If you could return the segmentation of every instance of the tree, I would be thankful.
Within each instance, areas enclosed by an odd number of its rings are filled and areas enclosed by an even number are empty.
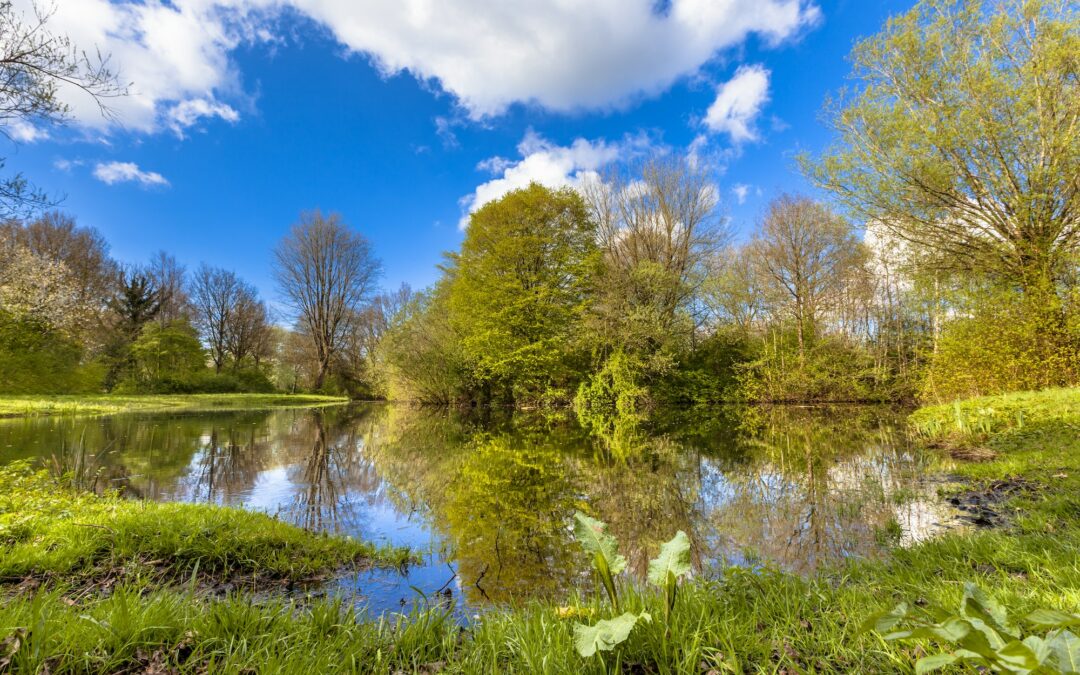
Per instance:
[[[136,268],[129,268],[120,270],[117,283],[117,289],[107,303],[112,315],[112,323],[110,333],[105,345],[104,353],[107,369],[105,384],[107,389],[111,389],[129,374],[134,365],[130,349],[132,344],[139,336],[144,325],[153,320],[160,309],[160,301],[152,280],[148,275]]]
[[[684,157],[653,158],[624,172],[613,172],[601,180],[586,181],[583,190],[591,218],[596,222],[603,256],[600,273],[595,277],[593,297],[589,312],[591,334],[600,339],[594,350],[601,358],[622,349],[631,360],[639,362],[655,376],[671,369],[678,355],[692,348],[701,316],[695,299],[706,276],[706,264],[729,236],[717,214],[718,194],[707,168]]]
[[[185,320],[181,319],[165,325],[152,321],[146,323],[130,348],[133,366],[129,375],[130,385],[139,390],[169,392],[190,390],[194,376],[206,371],[205,353],[192,326]]]
[[[191,320],[193,311],[190,298],[187,292],[187,275],[185,267],[172,255],[162,250],[153,255],[146,269],[159,293],[161,306],[157,316],[158,322],[164,327],[180,320]]]
[[[228,357],[232,315],[240,294],[242,283],[233,271],[201,264],[193,277],[191,295],[195,309],[197,327],[208,350],[216,373],[220,373]]]
[[[361,384],[366,390],[366,394],[384,393],[384,381],[376,365],[378,349],[383,340],[394,327],[405,318],[407,309],[416,295],[408,285],[403,283],[396,291],[377,294],[351,321],[352,328],[347,334],[343,352],[344,356],[343,360],[351,381]]]
[[[62,264],[65,271],[64,277],[71,285],[71,304],[63,309],[66,313],[65,322],[77,328],[84,343],[93,344],[99,343],[99,334],[107,301],[112,295],[119,271],[117,264],[108,256],[109,247],[100,233],[92,228],[78,226],[73,218],[62,213],[53,211],[27,222],[12,220],[0,224],[0,238],[4,238],[42,259]]]
[[[160,299],[151,277],[140,269],[131,268],[120,271],[116,294],[107,302],[116,317],[118,330],[130,341],[136,338],[145,324],[155,318],[161,307]]]
[[[367,239],[344,224],[338,214],[332,213],[325,217],[318,210],[302,214],[300,220],[279,243],[274,252],[274,275],[280,290],[310,334],[318,364],[314,385],[317,390],[322,388],[332,362],[343,346],[350,320],[374,292],[382,264],[374,255]]]
[[[702,299],[717,324],[731,323],[743,336],[749,335],[762,319],[766,309],[762,280],[756,272],[752,248],[744,246],[726,248],[709,261],[707,278],[702,288]]]
[[[826,206],[804,197],[783,195],[772,201],[751,243],[754,262],[766,287],[783,311],[791,317],[796,327],[800,360],[804,359],[807,334],[815,335],[822,312],[835,308],[850,277],[864,259],[862,249],[849,223]]]
[[[68,118],[70,108],[60,95],[63,88],[75,89],[90,97],[98,104],[102,114],[107,116],[111,113],[104,103],[108,98],[124,95],[126,91],[108,65],[108,59],[99,54],[92,58],[72,44],[68,37],[51,33],[47,25],[51,15],[35,7],[33,15],[29,17],[15,8],[11,0],[0,0],[0,132],[11,138],[14,125],[36,125],[61,123]],[[53,203],[46,194],[30,185],[20,173],[0,181],[0,217],[5,218],[22,215]]]
[[[578,322],[586,299],[589,270],[596,262],[596,233],[581,197],[571,189],[552,190],[535,183],[490,202],[472,214],[460,253],[450,256],[448,307],[451,321],[463,337],[463,347],[475,367],[476,379],[489,393],[513,399],[520,397],[533,400],[553,388],[565,388],[575,376],[571,365],[580,348]]]
[[[935,252],[938,267],[991,276],[1022,289],[1038,312],[1059,313],[1061,304],[1054,296],[1055,282],[1080,242],[1080,55],[1080,16],[1074,3],[1058,0],[924,0],[909,12],[889,21],[883,33],[859,43],[853,52],[855,91],[828,110],[840,139],[819,161],[802,160],[811,177],[868,222],[877,222],[918,247]]]
[[[270,344],[269,332],[270,328],[269,315],[266,305],[258,298],[256,289],[249,284],[241,282],[237,290],[235,301],[228,316],[226,331],[226,348],[231,359],[234,370],[240,369],[247,358],[257,368],[261,360],[267,355]]]

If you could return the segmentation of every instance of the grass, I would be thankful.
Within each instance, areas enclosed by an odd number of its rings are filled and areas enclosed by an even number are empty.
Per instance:
[[[111,595],[80,598],[70,605],[62,587],[15,595],[0,610],[0,660],[19,672],[86,673],[128,672],[243,673],[253,672],[562,673],[643,672],[666,673],[794,673],[911,672],[922,647],[890,643],[858,629],[865,616],[903,600],[955,605],[966,581],[975,581],[1018,615],[1040,606],[1077,611],[1080,598],[1080,389],[986,399],[960,405],[961,412],[989,409],[1006,412],[978,415],[994,421],[981,426],[965,422],[957,428],[954,406],[923,409],[912,417],[929,443],[979,444],[993,451],[994,460],[977,463],[959,462],[942,455],[942,469],[964,480],[969,490],[985,490],[1004,481],[1023,481],[1004,506],[1013,515],[1007,528],[950,535],[895,553],[887,562],[854,561],[806,580],[771,570],[730,569],[717,579],[697,579],[680,589],[670,625],[663,623],[663,595],[632,587],[623,589],[624,611],[649,610],[654,621],[637,626],[627,641],[601,658],[581,659],[573,648],[573,623],[611,616],[600,594],[570,599],[566,608],[539,601],[487,613],[462,629],[441,609],[375,621],[359,620],[349,608],[326,599],[300,605],[278,600],[255,602],[246,594],[216,600],[175,588],[145,592],[123,583]]]
[[[408,553],[400,549],[382,548],[347,538],[314,534],[259,513],[207,505],[155,503],[79,492],[60,486],[44,472],[32,472],[26,464],[19,463],[0,469],[0,582],[34,586],[61,584],[68,587],[90,589],[117,584],[167,584],[196,578],[205,582],[234,581],[239,578],[257,586],[269,581],[303,581],[329,574],[346,565],[388,564],[398,566],[407,561]]]
[[[348,399],[340,397],[300,394],[202,394],[180,395],[65,395],[51,396],[17,395],[0,396],[0,417],[11,417],[49,415],[101,415],[128,412],[181,410],[185,411],[251,409],[283,407],[305,407],[346,403]]]

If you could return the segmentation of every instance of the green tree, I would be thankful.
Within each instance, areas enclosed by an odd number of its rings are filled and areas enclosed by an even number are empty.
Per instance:
[[[586,299],[589,276],[596,259],[596,233],[580,195],[569,189],[555,191],[534,183],[487,204],[473,214],[460,253],[449,256],[449,286],[447,307],[452,325],[460,333],[467,358],[473,365],[482,396],[525,401],[553,393],[566,397],[583,363],[577,328]]]
[[[804,158],[804,166],[815,181],[832,192],[858,215],[932,254],[926,262],[944,270],[969,274],[1020,290],[1036,331],[1028,337],[1040,345],[1042,368],[1077,346],[1068,335],[1061,289],[1068,262],[1080,244],[1080,26],[1076,4],[1061,0],[923,0],[914,9],[889,21],[882,33],[858,44],[853,53],[855,87],[828,110],[840,140],[817,161]]]
[[[1080,63],[1080,14],[1073,3],[1056,0],[924,0],[908,13],[890,20],[882,33],[857,45],[852,56],[858,90],[830,112],[841,140],[818,162],[805,162],[812,176],[868,220],[879,221],[909,241],[941,253],[940,264],[999,275],[1034,291],[1040,290],[1080,243]]]
[[[132,366],[127,384],[144,391],[183,391],[195,388],[195,380],[198,375],[208,371],[206,355],[195,330],[188,321],[178,320],[164,326],[154,321],[147,322],[142,328],[140,334],[130,347]]]

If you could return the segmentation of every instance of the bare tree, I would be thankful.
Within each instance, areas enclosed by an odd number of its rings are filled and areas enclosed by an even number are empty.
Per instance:
[[[750,245],[755,262],[764,282],[783,312],[789,313],[796,325],[800,357],[805,355],[806,332],[814,332],[823,312],[833,308],[841,298],[850,275],[857,270],[863,259],[861,245],[848,222],[825,205],[801,196],[782,195],[772,201]]]
[[[358,312],[374,291],[381,269],[381,263],[373,254],[367,239],[344,224],[338,214],[332,213],[325,217],[318,211],[304,213],[275,249],[275,277],[282,292],[311,336],[318,365],[314,385],[316,389],[322,387],[332,361],[341,349],[350,326],[350,318]]]
[[[700,317],[694,299],[705,276],[705,263],[727,239],[727,232],[717,212],[718,194],[706,168],[683,157],[654,158],[626,171],[613,171],[601,180],[588,181],[581,187],[604,255],[601,274],[596,276],[597,290],[590,315],[598,324],[594,331],[601,335],[619,335],[624,347],[649,352],[668,342],[693,340]]]
[[[220,373],[229,355],[230,323],[233,311],[241,291],[242,282],[234,272],[201,264],[194,276],[191,291],[196,314],[196,324],[210,353],[216,372]]]
[[[732,246],[721,251],[708,263],[708,276],[702,288],[702,301],[715,322],[729,322],[744,335],[749,335],[760,323],[765,310],[765,299],[760,277],[756,272],[751,248],[743,246]]]
[[[148,275],[152,278],[159,295],[161,306],[156,319],[163,325],[182,319],[191,319],[192,313],[191,300],[187,292],[186,268],[178,262],[175,257],[162,250],[153,255],[146,269]]]
[[[60,123],[68,119],[70,108],[60,95],[61,89],[65,87],[81,91],[97,103],[104,116],[112,114],[104,102],[109,98],[126,94],[126,90],[109,67],[108,58],[99,53],[92,57],[72,44],[68,37],[50,32],[47,24],[53,12],[36,5],[31,16],[17,10],[10,0],[0,0],[0,133],[10,138],[15,125],[44,125]],[[20,174],[0,180],[0,216],[7,217],[26,214],[55,203],[54,199],[34,187]],[[0,168],[5,161],[0,157]]]
[[[264,356],[269,345],[269,333],[270,329],[269,314],[266,305],[258,298],[256,289],[249,284],[241,282],[238,287],[235,300],[226,322],[226,347],[232,359],[234,369],[239,368],[246,358],[250,358],[256,367]]]

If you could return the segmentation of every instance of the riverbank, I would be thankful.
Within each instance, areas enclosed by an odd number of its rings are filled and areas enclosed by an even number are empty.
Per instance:
[[[654,620],[636,625],[626,642],[600,658],[581,659],[574,647],[573,623],[611,616],[601,594],[557,604],[536,602],[489,613],[462,629],[445,611],[435,610],[376,622],[357,620],[348,608],[324,599],[298,606],[278,600],[253,602],[248,594],[222,598],[194,592],[177,583],[142,583],[144,575],[122,578],[106,593],[72,594],[69,575],[81,565],[68,560],[65,574],[43,578],[43,589],[8,587],[9,599],[0,610],[0,673],[6,660],[14,672],[154,672],[551,672],[608,672],[617,667],[629,672],[911,672],[919,646],[884,642],[878,635],[859,632],[864,617],[903,601],[955,605],[967,581],[974,581],[1018,615],[1043,607],[1076,611],[1080,604],[1080,389],[995,397],[921,409],[911,419],[928,445],[937,449],[948,496],[962,501],[974,494],[999,516],[995,527],[948,535],[895,553],[886,562],[854,561],[806,579],[771,571],[729,570],[718,579],[697,579],[681,588],[668,621],[662,595],[625,587],[623,611],[648,611]],[[53,539],[24,536],[16,545],[0,530],[3,566],[16,548],[40,540],[39,554],[47,559],[57,542],[91,533],[98,538],[91,561],[117,550],[107,530],[68,523]],[[148,553],[140,549],[145,539],[129,539],[127,560],[180,555],[187,573],[206,553],[183,557],[186,544]],[[225,530],[207,530],[205,547],[235,535]],[[116,529],[111,514],[86,522]],[[256,538],[266,524],[251,522],[242,528]],[[252,554],[234,550],[228,560],[243,561]],[[337,539],[303,534],[326,543]],[[140,504],[139,509],[177,507]]]
[[[0,396],[0,417],[10,417],[52,415],[100,415],[133,412],[230,410],[261,409],[285,407],[309,407],[348,403],[348,398],[341,397],[301,394],[201,394],[179,395],[119,395],[103,394],[97,395],[28,396]]]
[[[260,513],[219,506],[138,501],[112,494],[98,495],[66,487],[66,477],[59,480],[22,462],[0,468],[0,584],[27,589],[64,587],[65,592],[92,595],[122,584],[147,588],[183,583],[210,590],[222,584],[262,589],[278,583],[295,584],[316,581],[345,568],[360,568],[376,564],[397,567],[408,562],[408,551],[396,548],[381,548],[357,540],[311,533]]]

